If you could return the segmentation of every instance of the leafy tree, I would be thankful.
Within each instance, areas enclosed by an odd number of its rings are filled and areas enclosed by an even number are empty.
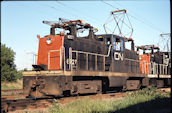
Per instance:
[[[10,48],[5,46],[7,45],[3,44],[1,46],[1,81],[16,81],[18,79],[22,78],[22,73],[17,71],[16,69],[16,65],[14,64],[14,60],[15,52]]]

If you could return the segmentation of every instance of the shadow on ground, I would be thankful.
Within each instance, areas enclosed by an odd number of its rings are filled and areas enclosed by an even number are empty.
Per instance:
[[[129,107],[118,110],[117,109],[116,111],[114,107],[114,111],[109,111],[103,112],[103,111],[100,113],[171,113],[171,98],[155,98],[157,99],[141,103],[134,105],[129,106]],[[98,111],[94,111],[91,113],[98,113]]]

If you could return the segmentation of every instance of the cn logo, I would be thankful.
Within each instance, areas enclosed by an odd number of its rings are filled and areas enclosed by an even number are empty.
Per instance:
[[[123,54],[122,54],[118,52],[114,52],[114,59],[117,60],[123,60]]]

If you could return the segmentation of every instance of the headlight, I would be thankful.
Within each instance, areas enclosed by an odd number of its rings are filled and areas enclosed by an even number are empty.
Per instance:
[[[49,44],[51,43],[51,38],[49,36],[46,41],[48,45]]]

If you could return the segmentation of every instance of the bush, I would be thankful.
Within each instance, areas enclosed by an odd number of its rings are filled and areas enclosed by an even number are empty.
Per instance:
[[[16,69],[16,65],[14,64],[14,60],[15,52],[10,48],[5,46],[7,45],[3,44],[1,46],[1,81],[9,81],[9,82],[13,81],[17,81],[17,79],[21,79],[22,77],[22,73],[17,71]]]

